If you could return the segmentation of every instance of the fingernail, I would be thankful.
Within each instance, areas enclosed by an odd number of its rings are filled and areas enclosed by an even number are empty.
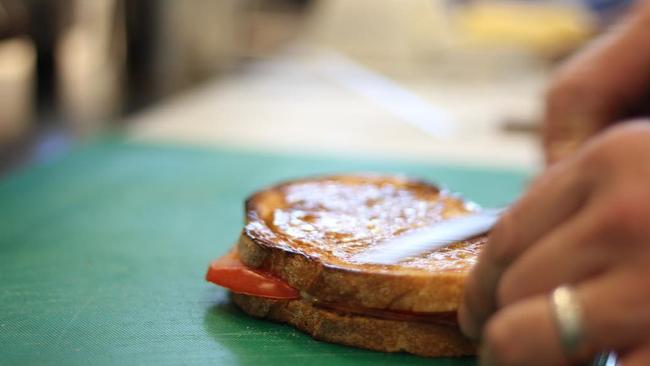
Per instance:
[[[458,320],[461,331],[466,337],[474,340],[478,338],[479,334],[478,335],[478,330],[476,326],[476,323],[473,318],[466,305],[464,303],[459,307],[458,314]]]
[[[498,366],[499,364],[494,356],[493,352],[491,351],[490,347],[485,344],[480,347],[479,354],[479,365],[482,366]]]

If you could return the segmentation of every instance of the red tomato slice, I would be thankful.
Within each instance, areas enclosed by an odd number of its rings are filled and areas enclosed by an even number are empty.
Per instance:
[[[284,281],[270,274],[260,270],[255,270],[245,266],[241,261],[236,250],[233,250],[211,263],[206,275],[206,280],[226,288],[236,293],[275,299],[295,299],[300,297],[299,291],[292,287]]]

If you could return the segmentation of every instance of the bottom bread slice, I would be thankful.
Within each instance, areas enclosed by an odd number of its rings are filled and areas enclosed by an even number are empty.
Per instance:
[[[454,326],[411,321],[390,320],[342,313],[318,307],[306,300],[276,300],[232,293],[232,299],[243,311],[252,316],[268,319],[289,324],[309,334],[315,339],[357,347],[386,352],[406,352],[421,356],[434,357],[467,356],[475,354],[475,346],[461,334],[458,328]]]

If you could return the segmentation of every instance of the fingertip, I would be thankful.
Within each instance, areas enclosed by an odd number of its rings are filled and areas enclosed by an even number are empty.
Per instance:
[[[464,302],[459,308],[457,316],[460,329],[463,334],[468,338],[472,340],[477,340],[479,337],[479,331],[475,321],[469,309]]]
[[[483,332],[483,341],[480,355],[481,361],[481,365],[506,365],[517,364],[522,359],[516,355],[517,348],[517,341],[512,333],[513,328],[508,323],[507,319],[504,319],[499,312],[487,322]]]
[[[483,321],[488,317],[491,312],[489,305],[488,300],[492,294],[484,289],[485,285],[481,282],[488,276],[478,274],[485,272],[485,263],[479,262],[469,275],[465,284],[464,290],[463,299],[459,307],[457,316],[459,325],[462,333],[468,338],[472,340],[478,340],[481,336]]]
[[[459,307],[457,317],[462,333],[468,338],[474,340],[480,339],[484,323],[491,315],[495,311],[494,294],[494,290],[499,277],[499,270],[487,260],[483,259],[476,265],[470,274],[465,284],[463,300]],[[485,251],[480,255],[485,257]]]
[[[502,365],[566,365],[566,360],[558,341],[554,323],[550,316],[550,310],[547,299],[543,296],[538,296],[514,304],[499,311],[489,320],[485,326],[482,339],[484,349],[480,355],[487,358],[487,365],[497,364]]]
[[[497,366],[500,364],[499,363],[495,357],[493,352],[489,345],[482,345],[479,350],[479,365],[482,366]]]

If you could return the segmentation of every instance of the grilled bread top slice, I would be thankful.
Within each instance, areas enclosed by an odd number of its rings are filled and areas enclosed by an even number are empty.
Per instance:
[[[300,291],[302,297],[326,304],[336,304],[348,307],[427,313],[450,312],[458,309],[465,279],[486,239],[482,236],[453,244],[444,248],[404,259],[396,264],[384,265],[355,262],[352,257],[374,245],[418,228],[475,211],[478,207],[457,196],[428,183],[397,176],[362,175],[345,175],[313,178],[286,182],[254,194],[246,201],[246,224],[237,246],[241,260],[249,267],[263,269],[283,279]]]

